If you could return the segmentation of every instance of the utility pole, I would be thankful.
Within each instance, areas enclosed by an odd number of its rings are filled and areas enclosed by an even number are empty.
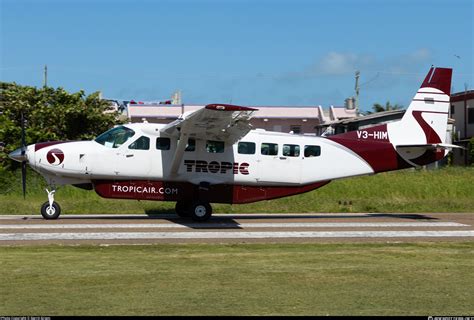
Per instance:
[[[43,86],[46,87],[47,87],[47,71],[48,73],[47,69],[47,65],[45,65],[44,68],[44,81]]]
[[[357,70],[355,73],[355,92],[356,90],[355,105],[356,114],[358,117],[359,113],[359,89],[360,91],[359,83],[360,71]]]

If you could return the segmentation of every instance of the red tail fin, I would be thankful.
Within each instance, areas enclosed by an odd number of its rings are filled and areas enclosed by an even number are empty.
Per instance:
[[[441,90],[444,93],[449,96],[450,94],[451,85],[452,69],[448,68],[439,68],[431,67],[431,68],[420,88],[430,87]]]

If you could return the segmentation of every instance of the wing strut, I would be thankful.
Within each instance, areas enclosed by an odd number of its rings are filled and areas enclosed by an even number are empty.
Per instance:
[[[180,137],[174,157],[172,162],[171,171],[170,171],[172,175],[176,175],[179,169],[179,166],[182,160],[183,154],[188,142],[188,134],[184,133],[180,135]]]

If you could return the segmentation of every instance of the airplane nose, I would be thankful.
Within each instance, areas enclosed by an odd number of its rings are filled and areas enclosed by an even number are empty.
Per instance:
[[[20,162],[27,161],[28,159],[26,152],[26,147],[23,154],[22,153],[22,148],[19,148],[14,151],[10,153],[9,152],[9,157],[13,160]]]

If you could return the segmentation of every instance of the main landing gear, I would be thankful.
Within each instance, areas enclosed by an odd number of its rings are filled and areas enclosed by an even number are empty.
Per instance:
[[[44,219],[50,220],[57,219],[61,213],[61,209],[58,203],[54,201],[54,195],[56,190],[54,188],[50,191],[47,189],[45,189],[48,194],[48,201],[45,202],[41,207],[41,215],[42,215]]]
[[[184,218],[189,217],[195,221],[199,222],[203,222],[209,220],[212,214],[212,208],[209,202],[210,197],[210,183],[206,182],[201,182],[195,193],[193,197],[185,200],[180,200],[176,202],[175,210],[178,215],[179,216]]]
[[[195,221],[202,222],[207,221],[211,217],[212,213],[212,209],[211,205],[207,202],[203,201],[196,201],[192,202],[178,201],[175,206],[175,210],[178,216],[185,218],[189,217]]]

